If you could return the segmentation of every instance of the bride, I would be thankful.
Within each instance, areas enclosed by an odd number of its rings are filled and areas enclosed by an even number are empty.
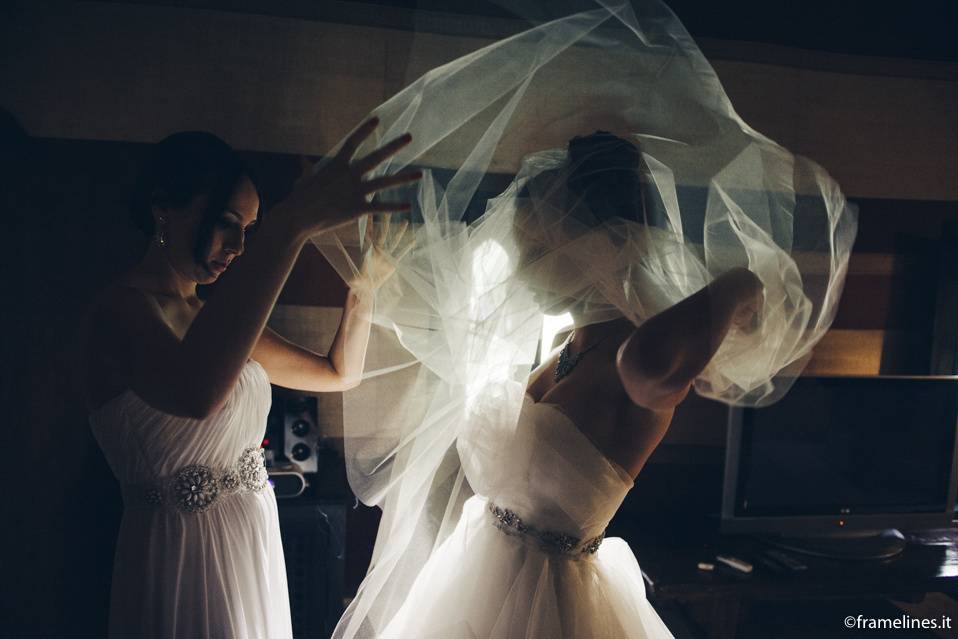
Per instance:
[[[109,628],[111,637],[270,639],[292,637],[286,580],[276,504],[260,450],[271,398],[270,383],[313,392],[341,391],[358,383],[366,351],[373,292],[392,271],[383,257],[401,239],[402,228],[387,240],[388,221],[374,235],[365,265],[351,280],[341,324],[327,357],[293,345],[265,327],[266,320],[302,246],[310,236],[336,229],[364,214],[401,210],[408,205],[367,202],[367,194],[418,179],[418,173],[410,172],[366,181],[363,176],[409,142],[406,135],[354,161],[354,151],[378,124],[373,119],[357,129],[331,161],[299,182],[294,192],[262,221],[259,194],[239,156],[219,138],[199,131],[174,134],[155,145],[141,179],[133,220],[153,239],[142,260],[105,291],[94,304],[87,321],[84,383],[93,431],[121,486],[125,507],[116,549]],[[217,282],[217,287],[205,302],[197,296],[197,285]]]
[[[826,171],[753,130],[736,114],[711,67],[673,14],[658,0],[602,0],[588,10],[545,22],[432,70],[374,111],[391,131],[410,130],[416,141],[391,160],[389,169],[423,166],[424,178],[411,198],[415,249],[395,264],[397,274],[379,290],[364,383],[344,396],[345,449],[350,486],[359,498],[383,511],[369,572],[333,634],[338,639],[406,638],[487,639],[670,637],[670,633],[647,600],[638,562],[623,539],[604,539],[604,530],[670,424],[673,409],[691,391],[729,404],[759,406],[785,394],[834,318],[857,226],[855,213]],[[575,330],[565,345],[532,371],[543,342],[544,317],[568,313]],[[344,276],[357,267],[349,239],[330,235],[315,242]]]
[[[604,539],[605,528],[669,426],[675,406],[681,402],[731,329],[748,331],[762,300],[762,283],[747,268],[728,271],[701,290],[636,327],[624,318],[598,322],[594,307],[551,277],[555,268],[541,269],[542,255],[555,256],[591,232],[599,231],[617,216],[638,224],[644,218],[638,175],[639,150],[623,138],[601,132],[571,141],[566,165],[529,181],[515,217],[520,278],[534,291],[537,305],[551,313],[570,312],[576,328],[568,341],[531,374],[516,428],[480,428],[460,435],[457,447],[467,481],[476,494],[467,500],[454,530],[430,556],[395,616],[377,636],[381,638],[577,638],[604,639],[672,637],[645,597],[642,573],[628,546],[620,539]],[[544,198],[570,219],[545,220]]]

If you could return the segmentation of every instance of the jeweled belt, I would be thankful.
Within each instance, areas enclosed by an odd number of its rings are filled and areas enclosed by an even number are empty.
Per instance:
[[[495,519],[494,525],[500,530],[507,534],[519,536],[527,540],[535,542],[542,551],[552,554],[560,554],[575,557],[596,554],[604,538],[604,532],[597,536],[584,540],[574,536],[562,533],[540,530],[523,522],[521,518],[512,510],[504,509],[489,501],[488,508]]]
[[[205,511],[226,496],[243,491],[258,492],[266,487],[268,480],[262,449],[250,447],[244,450],[235,464],[226,468],[214,469],[208,466],[197,464],[186,466],[168,477],[147,483],[128,486],[126,492],[131,493],[135,504],[157,507],[172,507],[187,513],[199,513]]]

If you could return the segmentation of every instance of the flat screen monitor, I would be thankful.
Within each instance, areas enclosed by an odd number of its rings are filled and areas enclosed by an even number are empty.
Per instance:
[[[826,536],[896,528],[916,530],[950,525],[954,515],[956,494],[956,431],[958,427],[958,377],[871,377],[801,377],[783,399],[765,408],[730,408],[723,496],[721,529],[726,532],[770,533],[794,536]]]

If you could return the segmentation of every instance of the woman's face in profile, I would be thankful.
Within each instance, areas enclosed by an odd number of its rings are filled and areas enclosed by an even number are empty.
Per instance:
[[[516,245],[517,273],[519,278],[532,294],[541,311],[547,314],[562,314],[576,302],[569,294],[575,287],[572,281],[578,279],[570,270],[576,269],[576,261],[567,259],[568,253],[563,250],[564,239],[562,231],[557,227],[547,228],[552,217],[540,216],[529,207],[518,212],[514,229]]]
[[[225,208],[214,220],[208,249],[204,254],[202,261],[198,261],[195,249],[198,235],[209,203],[206,195],[197,196],[184,208],[168,216],[167,232],[167,250],[172,265],[180,273],[200,284],[209,284],[215,281],[245,249],[246,232],[256,223],[260,202],[258,192],[250,179],[244,176],[237,185]]]

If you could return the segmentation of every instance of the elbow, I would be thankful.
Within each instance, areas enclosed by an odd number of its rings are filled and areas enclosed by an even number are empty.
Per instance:
[[[616,360],[616,368],[620,382],[630,400],[638,406],[652,410],[671,410],[684,400],[690,390],[692,381],[681,374],[677,375],[672,359],[660,353],[657,357],[655,349],[642,349],[644,357],[635,357],[636,347],[628,348],[631,340],[627,340],[619,350]]]
[[[655,411],[673,410],[686,398],[692,387],[692,382],[690,381],[679,386],[662,384],[642,384],[624,385],[626,393],[630,400],[638,406]]]
[[[619,348],[616,357],[616,369],[623,382],[630,380],[665,380],[674,373],[675,365],[674,354],[664,350],[661,344],[647,336],[647,331],[639,329],[628,338]]]
[[[646,388],[653,388],[668,379],[673,370],[673,363],[670,357],[660,351],[661,349],[651,348],[639,343],[639,334],[634,334],[625,341],[618,350],[616,358],[616,371],[623,385],[630,397],[634,394],[643,395]]]

